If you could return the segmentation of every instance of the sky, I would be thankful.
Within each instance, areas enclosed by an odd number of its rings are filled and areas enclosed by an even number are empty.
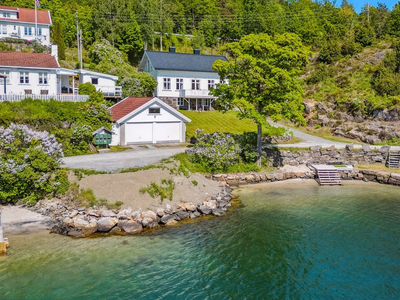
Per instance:
[[[392,10],[393,6],[397,3],[400,1],[398,0],[372,0],[368,3],[372,6],[377,6],[378,2],[386,4],[386,6],[390,9],[388,10]],[[361,12],[361,8],[369,1],[367,0],[348,0],[349,3],[353,4],[357,12]],[[341,3],[341,1],[338,1],[338,3]]]

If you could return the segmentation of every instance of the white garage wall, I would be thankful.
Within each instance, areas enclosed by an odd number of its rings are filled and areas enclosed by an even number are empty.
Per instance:
[[[151,107],[160,107],[160,114],[149,114],[149,108],[150,107],[147,107],[139,113],[127,120],[125,121],[132,123],[130,122],[140,123],[145,122],[174,121],[181,121],[181,120],[171,113],[162,107],[158,105],[152,105]]]
[[[120,144],[120,128],[119,124],[114,123],[112,129],[113,134],[112,135],[111,146],[115,146]]]

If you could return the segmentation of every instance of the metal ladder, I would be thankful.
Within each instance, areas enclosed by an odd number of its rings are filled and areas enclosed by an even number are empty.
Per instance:
[[[338,170],[328,169],[317,169],[317,173],[320,185],[341,185],[341,178],[340,178]]]
[[[386,166],[391,169],[394,168],[400,168],[400,151],[398,152],[393,152],[389,151],[388,154],[387,160],[386,162]]]

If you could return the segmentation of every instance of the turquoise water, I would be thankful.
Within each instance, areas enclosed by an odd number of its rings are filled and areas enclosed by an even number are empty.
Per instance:
[[[400,299],[400,188],[369,183],[353,182],[337,187],[319,187],[313,182],[290,181],[271,184],[262,184],[245,187],[235,191],[241,197],[241,205],[234,208],[225,217],[204,219],[135,236],[119,236],[91,239],[76,239],[45,233],[9,237],[11,245],[8,256],[0,258],[0,299]]]

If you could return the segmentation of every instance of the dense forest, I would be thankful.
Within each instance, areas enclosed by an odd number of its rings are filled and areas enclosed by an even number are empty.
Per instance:
[[[151,75],[136,72],[136,68],[145,49],[166,51],[169,46],[176,46],[178,52],[191,52],[193,48],[200,48],[204,54],[218,54],[221,46],[252,33],[266,33],[272,36],[287,32],[296,33],[313,54],[301,77],[304,91],[304,102],[330,118],[343,119],[342,111],[361,120],[379,114],[379,110],[392,110],[400,106],[400,1],[392,9],[381,3],[376,6],[366,5],[358,13],[351,3],[345,0],[339,5],[334,1],[286,0],[92,0],[41,0],[41,9],[50,10],[53,22],[51,39],[59,45],[61,64],[67,67],[76,67],[77,19],[82,32],[84,48],[83,67],[120,76],[119,84],[123,86],[124,95],[150,96],[156,84]],[[0,5],[34,8],[34,0],[0,0]],[[322,126],[330,122],[317,119],[317,114],[309,114],[312,126]],[[326,103],[322,107],[315,103]],[[384,120],[397,120],[389,117]]]
[[[41,0],[41,9],[51,10],[53,24],[53,38],[59,42],[63,41],[67,47],[73,47],[76,43],[76,18],[78,17],[85,47],[88,48],[96,42],[104,39],[128,56],[131,63],[137,64],[145,45],[150,49],[160,49],[160,39],[165,50],[167,46],[187,43],[199,48],[217,48],[220,44],[239,39],[243,36],[252,33],[267,33],[271,35],[290,31],[300,36],[304,44],[323,49],[335,47],[340,40],[346,42],[347,52],[355,51],[350,43],[354,40],[363,46],[371,45],[374,39],[400,35],[400,3],[390,11],[384,3],[376,6],[363,6],[361,13],[357,13],[352,4],[344,0],[340,7],[335,6],[335,2],[325,1],[318,2],[309,0],[288,1],[280,0],[115,0]],[[34,0],[0,0],[0,5],[34,8]],[[321,59],[327,62],[336,59],[337,53],[327,50]]]

